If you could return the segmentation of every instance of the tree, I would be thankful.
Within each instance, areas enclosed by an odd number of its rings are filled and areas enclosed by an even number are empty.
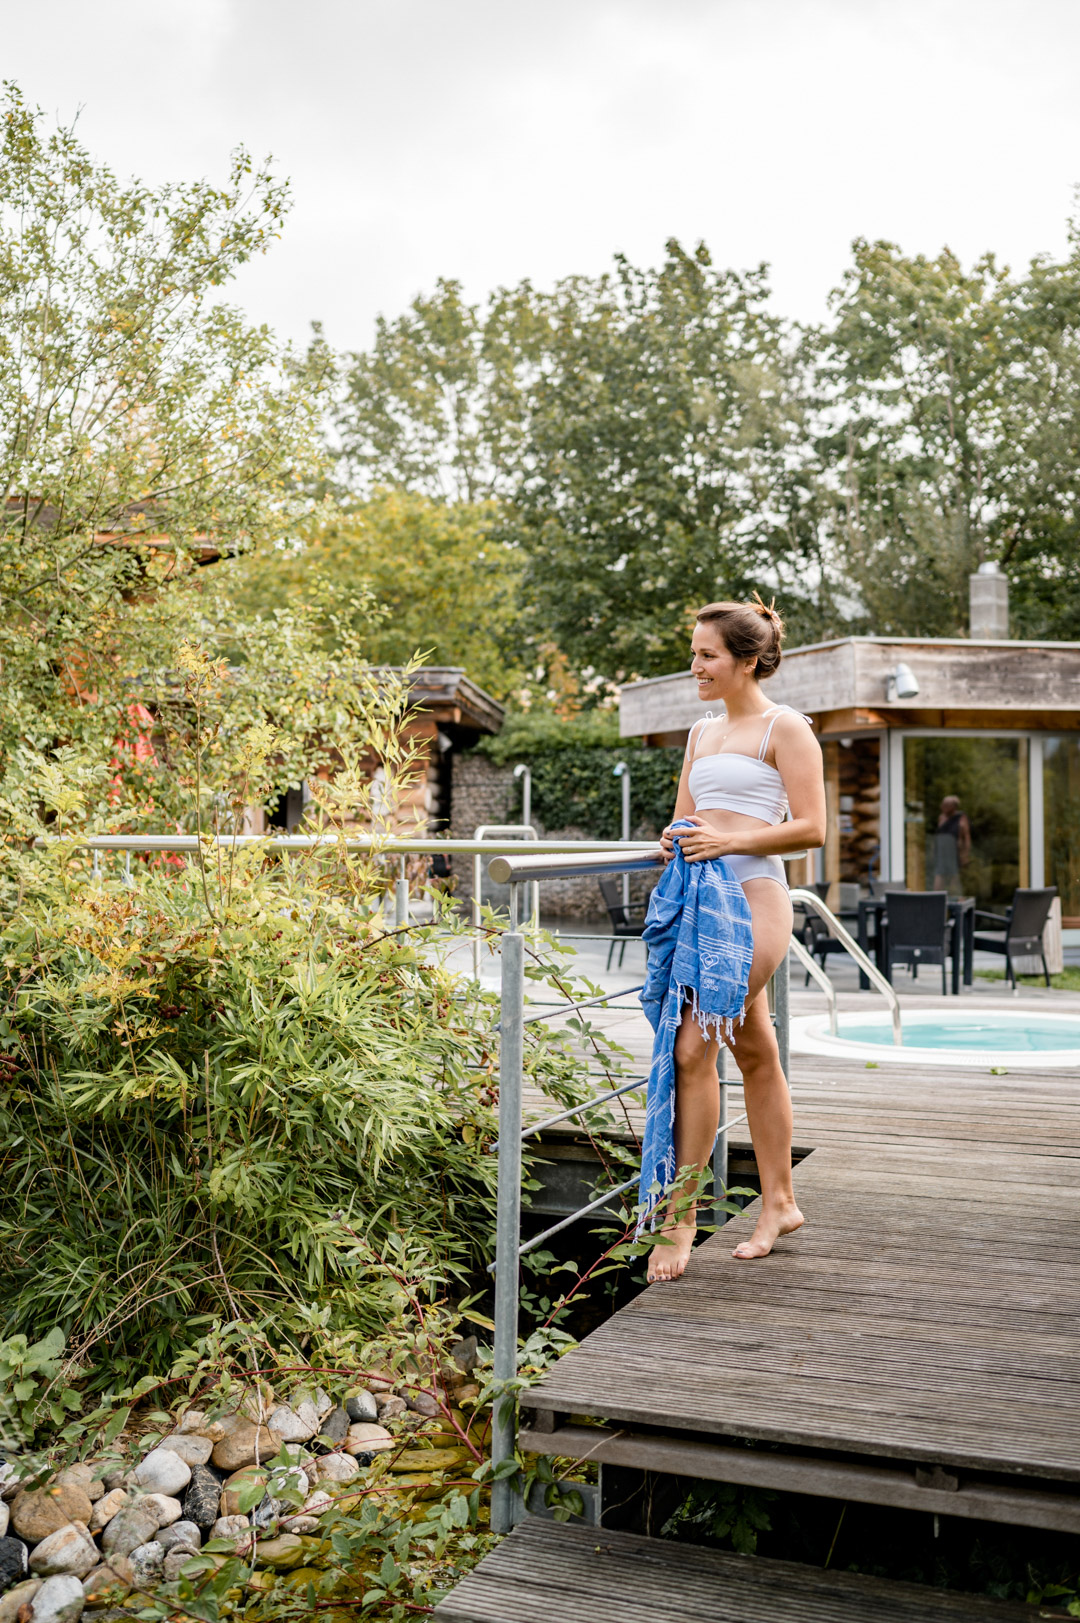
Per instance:
[[[639,270],[620,257],[612,275],[568,278],[546,294],[526,283],[494,293],[485,312],[464,304],[457,284],[445,282],[395,323],[380,322],[371,354],[354,357],[338,422],[347,477],[414,489],[433,497],[489,495],[500,501],[504,538],[525,557],[526,632],[533,649],[555,644],[576,668],[606,678],[661,672],[685,658],[688,610],[707,598],[773,588],[803,631],[818,631],[833,613],[817,550],[813,509],[797,439],[801,409],[782,324],[769,314],[764,270],[741,275],[715,270],[703,245],[690,255],[672,241],[660,270]]]
[[[470,676],[500,700],[526,681],[526,651],[522,643],[520,617],[521,553],[500,538],[496,504],[445,503],[405,490],[383,490],[364,503],[324,519],[309,542],[284,550],[274,547],[238,561],[231,589],[247,611],[294,608],[303,603],[337,605],[358,587],[369,591],[381,616],[373,621],[366,604],[358,609],[366,656],[375,662],[401,666],[419,653],[430,663],[464,666]]]
[[[218,292],[240,264],[268,247],[285,216],[285,188],[239,152],[224,187],[203,182],[157,188],[120,180],[89,156],[70,130],[48,131],[14,86],[8,86],[3,120],[0,198],[0,645],[6,701],[0,727],[0,792],[12,800],[60,745],[97,774],[106,769],[150,661],[146,602],[187,579],[198,562],[287,532],[307,504],[300,489],[321,463],[320,386],[326,357],[311,355],[302,367],[280,352],[267,328],[250,328]]]
[[[834,322],[808,340],[817,367],[819,488],[831,502],[840,573],[850,582],[855,620],[880,633],[951,636],[968,630],[968,576],[983,560],[996,560],[1015,578],[1014,621],[1027,635],[1062,635],[1080,623],[1080,566],[1077,559],[1077,454],[1080,449],[1080,255],[1058,266],[1037,260],[1026,277],[1014,277],[987,254],[967,272],[947,248],[935,259],[905,257],[894,244],[858,241],[852,266],[834,300]]]
[[[347,357],[346,389],[335,416],[345,485],[363,495],[384,484],[412,490],[434,499],[471,503],[510,493],[520,453],[525,409],[521,387],[538,331],[529,286],[493,296],[487,313],[465,302],[458,281],[439,279],[432,297],[417,296],[406,313],[391,322],[379,316],[372,350]]]
[[[539,621],[573,660],[614,677],[659,674],[686,661],[692,608],[707,600],[771,589],[809,625],[821,620],[807,547],[813,548],[796,442],[799,414],[781,323],[770,314],[764,268],[743,275],[715,270],[703,245],[689,255],[673,240],[660,271],[638,270],[620,257],[613,277],[564,281],[542,305],[547,323],[545,363],[530,391],[526,462],[515,496],[528,563],[525,588]]]

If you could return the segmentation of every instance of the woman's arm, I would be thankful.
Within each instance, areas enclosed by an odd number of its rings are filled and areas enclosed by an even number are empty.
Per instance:
[[[695,724],[689,735],[672,818],[672,823],[689,817],[693,814],[694,802],[689,789],[689,776],[694,755],[696,735],[704,730],[703,724]],[[673,842],[669,826],[661,833],[661,844],[664,851],[665,861],[670,861],[674,855]]]
[[[826,807],[821,747],[808,725],[797,714],[778,717],[774,730],[776,767],[781,776],[788,799],[790,819],[780,824],[737,832],[717,831],[698,817],[692,819],[698,826],[692,831],[677,835],[686,860],[696,861],[736,854],[767,855],[814,849],[824,844],[826,829]],[[682,782],[676,806],[677,816],[682,802]]]

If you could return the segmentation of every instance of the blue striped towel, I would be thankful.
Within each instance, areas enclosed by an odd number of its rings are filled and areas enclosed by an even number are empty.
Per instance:
[[[722,858],[687,864],[676,841],[676,857],[667,865],[651,896],[643,934],[649,952],[646,982],[639,998],[655,1034],[648,1088],[639,1193],[639,1235],[647,1222],[655,1228],[657,1207],[676,1179],[674,1125],[676,1104],[674,1042],[686,1003],[706,1037],[732,1036],[735,1022],[743,1018],[753,947],[751,915],[741,884]],[[673,828],[694,826],[680,821]]]

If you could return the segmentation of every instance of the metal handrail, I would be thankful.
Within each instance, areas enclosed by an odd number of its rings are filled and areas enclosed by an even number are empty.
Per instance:
[[[832,982],[813,957],[793,933],[790,943],[790,949],[801,964],[824,992],[827,1002],[830,1035],[838,1036],[837,1003],[836,990]]]
[[[820,917],[833,937],[840,941],[875,988],[885,997],[891,1013],[894,1045],[902,1046],[903,1041],[900,1004],[894,988],[823,901],[815,893],[802,889],[791,890],[791,901],[807,906]]]
[[[482,872],[483,852],[477,851],[473,857],[472,898],[471,902],[472,920],[476,933],[473,943],[473,966],[474,978],[479,979],[481,963],[481,942],[479,934],[482,909]],[[474,840],[479,843],[494,837],[516,836],[520,839],[532,842],[538,841],[539,837],[535,827],[527,822],[519,824],[480,825],[474,831]],[[539,885],[534,883],[531,916],[533,927],[539,927]]]
[[[203,849],[261,848],[283,851],[301,851],[323,847],[330,849],[344,848],[350,852],[373,851],[377,854],[474,854],[494,856],[520,851],[521,841],[493,839],[410,838],[375,834],[342,836],[332,833],[309,835],[214,835],[180,834],[158,835],[40,835],[34,842],[37,846],[66,845],[82,849],[139,853],[197,853]],[[545,840],[537,842],[545,852],[606,853],[627,848],[615,841]],[[652,845],[640,841],[640,849],[652,849]]]

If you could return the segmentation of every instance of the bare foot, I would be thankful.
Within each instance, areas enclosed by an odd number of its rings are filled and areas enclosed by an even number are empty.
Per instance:
[[[661,1240],[651,1253],[647,1276],[648,1282],[671,1281],[681,1276],[687,1266],[696,1233],[696,1223],[684,1223],[665,1227],[661,1230]]]
[[[795,1231],[803,1225],[805,1220],[798,1208],[792,1203],[776,1209],[763,1209],[751,1237],[737,1246],[732,1252],[733,1257],[742,1260],[752,1260],[764,1257],[770,1253],[777,1238]]]

